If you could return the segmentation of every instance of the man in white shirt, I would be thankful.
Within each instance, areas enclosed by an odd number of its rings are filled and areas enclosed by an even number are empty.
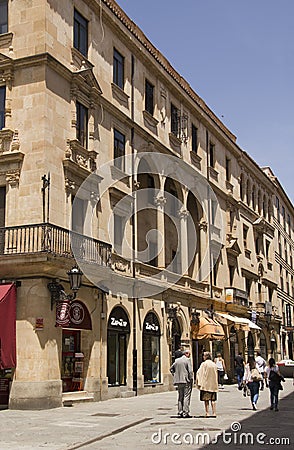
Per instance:
[[[260,352],[258,351],[255,359],[256,365],[256,367],[262,376],[263,377],[261,382],[260,383],[260,390],[263,390],[264,388],[264,373],[266,365],[266,362],[263,357],[262,357]]]

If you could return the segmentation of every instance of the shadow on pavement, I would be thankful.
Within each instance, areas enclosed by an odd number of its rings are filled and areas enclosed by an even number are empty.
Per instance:
[[[225,449],[230,448],[239,449],[272,448],[294,448],[294,424],[293,420],[294,392],[279,400],[279,412],[272,411],[268,408],[259,412],[257,410],[251,417],[239,422],[235,421],[231,423],[231,428],[223,432],[217,437],[210,436],[214,439],[210,443],[202,442],[202,449],[212,449],[210,448]]]

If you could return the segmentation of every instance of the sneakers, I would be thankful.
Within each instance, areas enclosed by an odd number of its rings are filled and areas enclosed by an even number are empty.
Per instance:
[[[252,403],[253,410],[257,410],[256,404],[254,403]]]

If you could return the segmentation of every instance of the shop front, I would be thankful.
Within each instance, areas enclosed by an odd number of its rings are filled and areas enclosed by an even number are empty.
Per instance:
[[[144,383],[157,383],[161,381],[160,372],[160,327],[158,319],[155,313],[149,312],[146,316],[144,321],[143,328],[143,346],[142,344],[143,352],[143,359],[142,363],[144,379]]]
[[[122,307],[117,306],[111,311],[108,322],[107,333],[107,368],[108,386],[125,386],[127,383],[127,348],[129,340],[130,330],[130,325],[128,317],[125,311]]]
[[[61,370],[62,388],[63,392],[68,392],[81,391],[84,389],[85,377],[85,367],[84,354],[82,346],[82,333],[86,333],[92,330],[91,318],[88,310],[85,304],[79,300],[74,300],[69,306],[68,320],[65,327],[63,321],[62,332],[62,363]],[[56,325],[60,326],[62,306],[61,304],[57,309]]]

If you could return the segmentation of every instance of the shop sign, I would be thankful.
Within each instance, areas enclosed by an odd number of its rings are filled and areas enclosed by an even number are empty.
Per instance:
[[[68,327],[70,323],[70,317],[69,313],[71,305],[70,304],[69,300],[65,300],[57,303],[56,308],[56,322],[55,326],[58,327]]]
[[[146,321],[145,323],[145,327],[146,331],[154,331],[154,332],[158,331],[159,327],[159,326],[153,323],[150,323]]]
[[[227,303],[233,303],[234,295],[234,290],[230,288],[227,288],[225,291],[225,299]]]
[[[42,317],[38,317],[37,319],[36,317],[35,328],[37,330],[43,330],[44,328],[44,319]]]
[[[116,327],[123,327],[121,328],[127,327],[128,324],[127,321],[126,321],[121,318],[110,317],[110,325]]]
[[[85,315],[85,313],[83,305],[79,302],[74,302],[71,304],[70,313],[70,320],[73,324],[78,325],[79,325],[83,322]]]

